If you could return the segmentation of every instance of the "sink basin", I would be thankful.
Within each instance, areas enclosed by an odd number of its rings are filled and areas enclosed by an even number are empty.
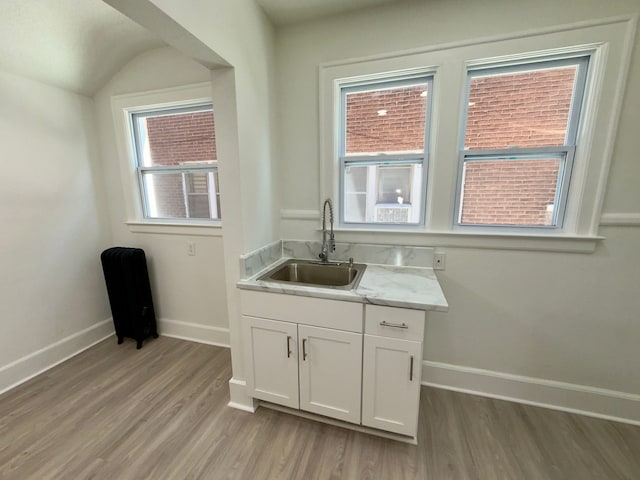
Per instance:
[[[293,284],[348,290],[356,288],[366,268],[365,264],[334,263],[334,262],[326,264],[315,261],[291,259],[279,265],[257,279],[260,280]]]

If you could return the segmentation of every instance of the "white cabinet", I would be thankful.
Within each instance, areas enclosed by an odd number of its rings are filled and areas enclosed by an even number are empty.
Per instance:
[[[360,424],[362,349],[362,334],[303,325],[299,325],[298,330],[300,359],[299,364],[300,409],[354,423]]]
[[[420,387],[422,346],[420,342],[369,335],[364,335],[362,402],[362,424],[368,426],[405,435],[415,437],[417,433]]]
[[[399,308],[367,305],[366,309],[363,357],[362,410],[362,424],[368,426],[413,437],[417,435],[422,359],[422,344],[426,312]]]
[[[269,402],[326,416],[360,425],[361,411],[363,304],[254,292],[242,292],[242,315],[247,388],[251,397]],[[327,328],[316,326],[324,321],[328,326],[341,328]]]
[[[297,325],[286,322],[243,316],[243,323],[245,346],[245,359],[247,374],[247,386],[252,397],[293,408],[299,408],[298,378]]]
[[[242,314],[247,384],[251,397],[292,408],[411,437],[415,441],[417,435],[425,312],[407,309],[347,302],[269,293],[242,291]]]
[[[342,301],[275,293],[241,290],[241,306],[243,315],[270,319],[359,333],[363,333],[363,304],[355,302]]]

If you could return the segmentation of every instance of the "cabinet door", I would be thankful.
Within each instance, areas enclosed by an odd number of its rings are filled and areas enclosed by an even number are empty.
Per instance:
[[[362,334],[302,325],[298,325],[299,341],[300,409],[354,423],[360,423],[362,347]]]
[[[363,381],[362,424],[368,426],[415,437],[417,432],[421,374],[422,344],[420,342],[368,335],[364,335],[363,367]]]
[[[299,408],[298,383],[297,325],[292,323],[242,316],[243,323],[247,387],[252,397],[293,408]]]

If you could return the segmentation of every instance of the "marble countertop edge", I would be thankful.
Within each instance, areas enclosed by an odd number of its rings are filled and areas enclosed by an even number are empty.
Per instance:
[[[432,268],[407,266],[394,266],[374,264],[368,264],[364,274],[357,288],[353,290],[346,290],[257,280],[266,272],[284,262],[290,258],[282,258],[250,277],[239,281],[235,285],[241,289],[347,301],[367,304],[443,312],[448,311],[448,304],[438,281],[436,274]]]

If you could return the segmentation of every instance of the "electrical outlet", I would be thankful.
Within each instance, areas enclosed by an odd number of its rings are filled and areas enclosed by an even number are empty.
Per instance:
[[[195,242],[191,241],[188,241],[187,244],[187,252],[189,256],[195,256],[196,254],[196,247]]]
[[[434,253],[433,260],[433,266],[434,270],[445,270],[445,265],[446,255],[443,253]]]

